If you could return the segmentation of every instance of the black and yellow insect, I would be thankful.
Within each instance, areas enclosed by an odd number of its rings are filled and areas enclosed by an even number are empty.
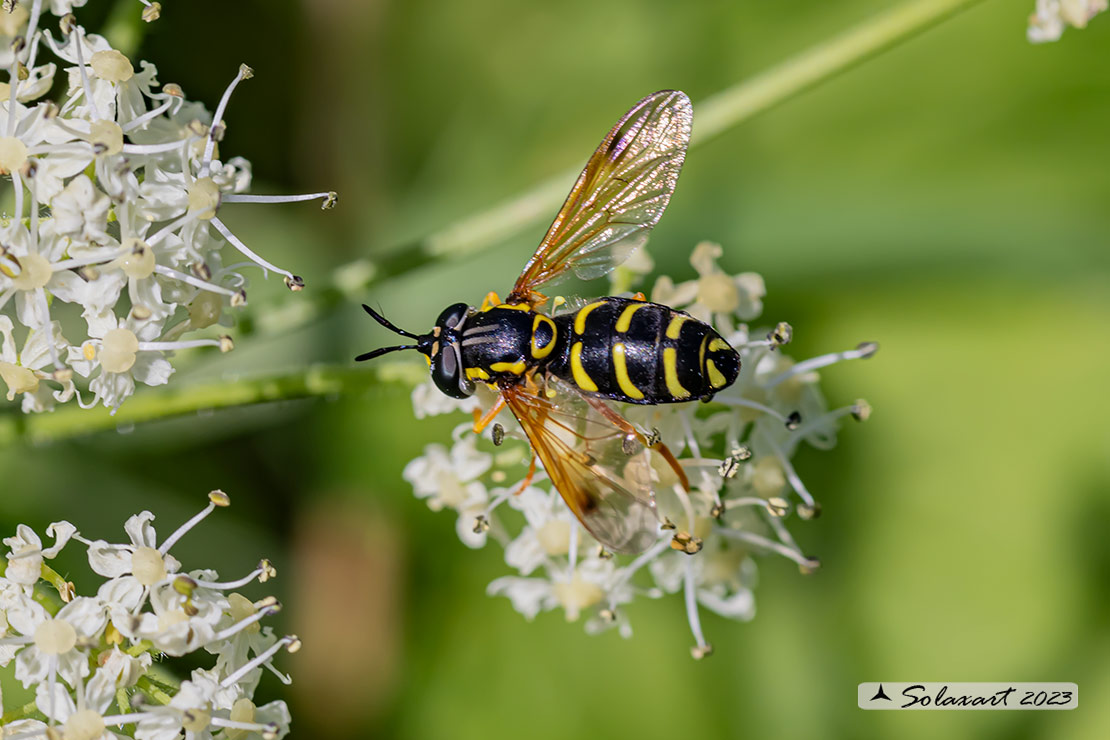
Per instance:
[[[690,101],[681,91],[662,91],[642,99],[609,132],[582,172],[551,227],[504,302],[492,292],[478,309],[461,302],[444,309],[429,334],[417,335],[399,329],[368,307],[363,308],[380,323],[396,333],[417,340],[415,344],[377,349],[356,358],[364,361],[399,349],[416,349],[427,356],[434,385],[451,397],[467,398],[483,383],[499,394],[494,406],[474,422],[478,433],[507,405],[519,421],[552,482],[584,526],[604,545],[617,552],[641,552],[660,536],[653,492],[660,486],[659,471],[669,467],[678,486],[690,487],[682,468],[663,442],[630,423],[607,402],[654,404],[706,400],[735,381],[740,369],[740,356],[712,327],[680,311],[636,297],[605,297],[563,314],[547,315],[539,310],[548,299],[536,289],[571,271],[585,279],[605,275],[644,243],[669,202],[688,147],[692,116]]]

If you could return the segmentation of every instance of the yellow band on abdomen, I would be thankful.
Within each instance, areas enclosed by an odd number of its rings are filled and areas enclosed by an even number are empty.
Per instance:
[[[672,339],[678,339],[680,335],[682,326],[689,318],[685,316],[679,315],[671,319],[666,330],[666,337]]]
[[[575,382],[581,389],[592,392],[596,392],[599,388],[596,384],[589,376],[584,369],[581,358],[583,346],[582,342],[577,342],[572,346],[571,357],[571,365],[572,375]]]
[[[606,304],[608,301],[602,300],[587,305],[579,310],[575,318],[574,327],[574,332],[581,335],[585,333],[585,325],[588,314],[597,308]]]
[[[676,399],[681,399],[689,397],[691,395],[689,391],[683,387],[679,381],[677,371],[677,353],[675,348],[665,348],[663,352],[664,374],[666,387],[671,396]]]
[[[624,343],[615,343],[612,347],[612,355],[616,378],[619,386],[626,396],[633,399],[642,400],[644,396],[643,392],[634,385],[631,380],[627,369],[625,347]]]
[[[707,361],[706,366],[708,376],[710,383],[713,388],[720,388],[727,385],[727,380],[723,374],[718,369],[711,359]]]
[[[617,332],[622,333],[629,331],[632,318],[636,311],[646,305],[645,303],[632,303],[625,308],[616,322],[615,328]]]

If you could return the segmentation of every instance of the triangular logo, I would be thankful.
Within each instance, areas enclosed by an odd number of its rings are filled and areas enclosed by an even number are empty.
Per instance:
[[[880,683],[877,693],[871,698],[871,702],[879,699],[883,699],[889,701],[893,701],[890,697],[885,694],[882,684]]]

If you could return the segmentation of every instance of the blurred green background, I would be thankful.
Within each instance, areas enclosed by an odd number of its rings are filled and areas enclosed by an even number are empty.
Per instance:
[[[679,599],[634,604],[635,638],[590,637],[555,613],[528,623],[483,588],[507,570],[496,547],[470,552],[454,536],[454,516],[416,502],[399,472],[427,443],[445,440],[454,419],[416,422],[401,386],[382,386],[355,397],[278,404],[164,422],[47,446],[0,449],[0,532],[66,518],[91,537],[118,538],[127,515],[148,507],[165,534],[200,507],[210,488],[224,488],[234,500],[174,549],[188,567],[217,566],[225,576],[248,571],[262,554],[280,569],[272,590],[285,604],[280,628],[300,634],[306,648],[277,662],[298,679],[290,690],[265,682],[262,691],[291,701],[295,737],[564,737],[1104,738],[1110,735],[1110,461],[1110,397],[1103,385],[1110,369],[1110,108],[1110,15],[1050,46],[1030,46],[1024,28],[1034,0],[989,0],[903,45],[691,152],[676,194],[650,245],[661,272],[686,280],[690,248],[702,238],[722,242],[729,271],[757,270],[768,280],[767,320],[792,322],[798,358],[879,340],[879,356],[822,374],[831,405],[866,397],[876,409],[868,425],[847,427],[835,452],[802,451],[796,463],[826,514],[792,528],[802,547],[825,564],[810,578],[785,561],[762,560],[756,621],[743,625],[704,615],[715,655],[697,663]],[[338,208],[226,206],[220,214],[254,249],[321,286],[349,258],[379,255],[583,162],[607,128],[636,98],[662,87],[683,88],[696,102],[890,6],[880,0],[770,2],[579,0],[555,3],[309,0],[291,2],[197,0],[166,5],[137,54],[212,108],[241,61],[257,71],[232,100],[222,152],[251,159],[259,192],[339,190]],[[875,680],[1074,681],[1081,686],[1080,708],[1072,712],[865,712],[855,708],[855,684]],[[541,225],[460,263],[430,267],[378,286],[366,296],[401,326],[423,328],[452,300],[478,301],[488,289],[506,290],[544,229]],[[386,339],[353,304],[303,329],[241,341],[233,356],[194,358],[173,382],[347,360]],[[302,298],[258,279],[251,294],[290,304]],[[79,584],[86,571],[74,547],[62,564]],[[5,673],[5,702],[15,706],[20,691]]]

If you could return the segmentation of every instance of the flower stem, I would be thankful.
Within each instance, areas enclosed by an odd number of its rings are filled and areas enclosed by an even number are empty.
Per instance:
[[[697,146],[750,119],[820,85],[902,43],[983,0],[912,0],[878,15],[771,68],[695,104],[695,119],[691,147]],[[496,246],[542,220],[552,218],[578,173],[577,167],[542,182],[518,196],[434,232],[413,243],[392,249],[379,258],[354,260],[336,269],[329,285],[315,285],[300,300],[262,308],[257,314],[257,330],[263,333],[286,331],[311,321],[335,305],[363,295],[369,286],[444,259],[457,259]]]
[[[245,378],[234,382],[215,382],[180,386],[150,391],[130,398],[113,417],[104,407],[88,410],[72,406],[60,407],[49,414],[25,415],[17,411],[0,415],[0,448],[20,441],[39,444],[113,430],[130,430],[135,424],[189,415],[204,411],[272,402],[356,393],[389,381],[415,379],[414,370],[425,376],[422,366],[397,363],[384,363],[376,368],[353,368],[342,366],[316,366],[292,372]]]

